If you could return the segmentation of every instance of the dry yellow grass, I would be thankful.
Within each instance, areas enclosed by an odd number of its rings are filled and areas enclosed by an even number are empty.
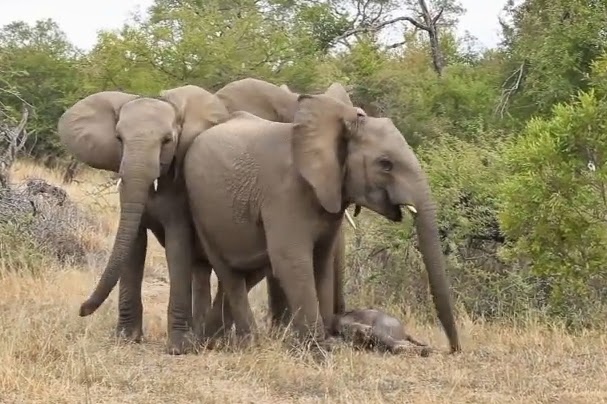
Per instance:
[[[164,354],[167,292],[166,274],[162,250],[152,242],[144,287],[144,328],[147,341],[138,345],[120,345],[113,342],[111,335],[116,317],[116,290],[97,313],[86,319],[77,317],[77,309],[96,281],[95,271],[84,271],[80,268],[47,268],[42,276],[0,275],[0,403],[7,403],[288,403],[389,403],[590,403],[607,402],[607,337],[598,333],[573,336],[561,330],[530,323],[524,327],[501,326],[464,321],[460,324],[464,352],[456,356],[436,354],[429,357],[394,357],[341,349],[331,355],[325,363],[319,364],[288,353],[279,342],[268,340],[263,346],[235,352],[209,351],[196,355],[173,357]],[[409,320],[409,328],[413,334],[441,348],[447,346],[440,328]],[[89,181],[104,181],[103,175],[86,173],[78,177],[85,182],[68,187],[69,195],[89,205],[94,198],[88,195]],[[60,176],[21,162],[16,168],[15,179],[34,174],[58,184]],[[262,286],[253,291],[260,324],[264,295]],[[114,221],[108,218],[108,232],[101,236],[108,247],[111,243]],[[112,216],[116,201],[115,195],[110,195],[106,215]]]

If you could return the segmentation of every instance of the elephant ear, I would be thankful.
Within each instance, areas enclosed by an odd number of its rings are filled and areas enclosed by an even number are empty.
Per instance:
[[[352,106],[353,104],[348,93],[344,87],[344,86],[339,83],[335,82],[335,83],[331,84],[324,94],[328,96],[336,99],[342,102],[347,105]]]
[[[344,170],[344,160],[345,146],[350,130],[356,128],[362,116],[357,108],[346,105],[342,102],[326,95],[313,95],[303,94],[298,97],[298,105],[293,126],[293,140],[292,149],[294,165],[302,176],[313,189],[320,203],[324,209],[331,213],[338,213],[342,207],[342,185]]]
[[[64,112],[58,121],[57,131],[64,146],[78,160],[94,168],[118,172],[122,155],[122,148],[116,132],[116,125],[122,106],[138,97],[137,95],[116,91],[104,91],[92,94],[78,101]]]
[[[176,122],[180,128],[180,133],[177,148],[175,153],[176,173],[180,172],[181,164],[186,153],[194,139],[201,133],[209,128],[225,121],[229,118],[229,114],[224,104],[220,101],[218,97],[202,88],[194,85],[187,85],[159,92],[160,98],[174,105],[178,113],[177,114]]]

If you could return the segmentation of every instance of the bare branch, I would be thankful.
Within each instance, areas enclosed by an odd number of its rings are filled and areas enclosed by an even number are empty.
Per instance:
[[[378,24],[360,27],[355,28],[348,30],[342,34],[334,38],[332,42],[337,42],[347,38],[356,34],[368,32],[376,32],[388,26],[402,21],[406,21],[410,23],[416,27],[420,29],[428,31],[430,29],[425,25],[408,16],[401,16],[383,22]]]
[[[441,8],[434,18],[432,19],[432,23],[435,25],[442,15],[443,11],[444,11],[444,7],[441,7]]]
[[[406,41],[400,41],[386,46],[385,49],[388,50],[398,48],[406,44]]]
[[[498,103],[494,111],[494,114],[500,114],[500,118],[503,118],[506,109],[512,95],[518,91],[520,87],[524,73],[525,65],[524,61],[509,77],[505,80],[502,86],[502,92]],[[512,85],[508,86],[511,81]],[[512,82],[512,78],[514,81]]]
[[[18,125],[14,128],[10,127],[8,123],[0,123],[0,144],[5,144],[6,148],[0,156],[0,186],[5,188],[9,185],[10,175],[10,170],[18,154],[25,146],[27,140],[28,134],[25,128],[26,127],[30,110],[24,102],[22,116]]]

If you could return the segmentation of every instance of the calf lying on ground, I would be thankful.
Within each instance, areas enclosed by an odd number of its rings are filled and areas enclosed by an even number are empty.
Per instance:
[[[418,352],[422,356],[428,356],[431,350],[428,345],[417,340],[410,336],[406,331],[402,323],[396,318],[376,309],[358,309],[348,311],[340,315],[334,316],[333,329],[334,333],[346,340],[353,342],[354,346],[359,348],[370,349],[376,348],[383,351],[388,351],[393,354],[397,354],[411,351]],[[407,342],[411,342],[414,346],[407,344]]]

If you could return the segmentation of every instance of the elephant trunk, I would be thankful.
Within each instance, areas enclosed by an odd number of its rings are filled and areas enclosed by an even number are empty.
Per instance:
[[[457,329],[454,317],[452,299],[450,289],[450,283],[445,270],[445,263],[441,248],[436,217],[436,208],[431,199],[429,187],[426,180],[424,180],[421,187],[423,190],[416,206],[417,212],[415,220],[416,228],[418,236],[419,246],[428,275],[431,292],[436,310],[439,318],[447,336],[450,344],[451,352],[456,352],[461,350]]]
[[[110,257],[101,277],[94,291],[88,299],[80,306],[80,317],[91,315],[105,301],[119,280],[121,268],[127,260],[139,231],[141,219],[144,212],[151,184],[158,176],[150,175],[140,175],[144,172],[158,173],[158,170],[147,170],[140,164],[133,164],[121,175],[122,183],[120,191],[120,220]]]

